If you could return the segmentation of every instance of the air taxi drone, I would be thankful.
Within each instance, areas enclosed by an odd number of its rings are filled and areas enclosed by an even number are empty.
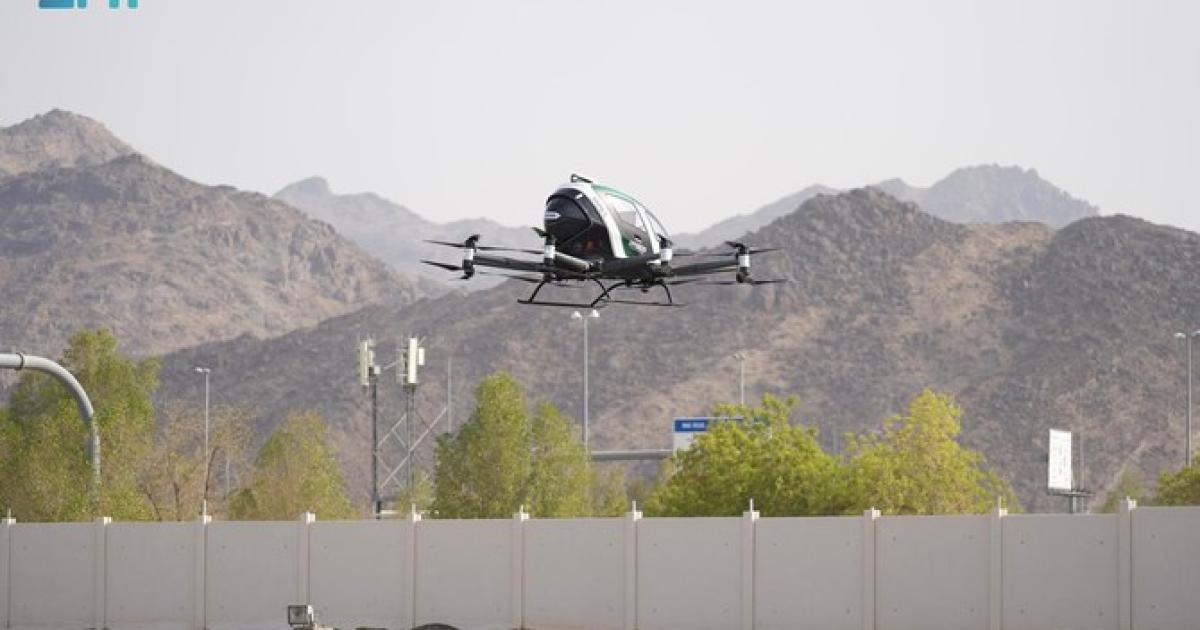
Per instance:
[[[426,260],[421,262],[461,274],[461,279],[468,280],[477,274],[501,275],[536,285],[530,297],[517,301],[523,304],[543,306],[598,307],[613,303],[659,306],[683,306],[674,301],[669,287],[689,283],[715,285],[758,285],[785,282],[781,279],[754,280],[750,275],[751,255],[775,250],[752,248],[737,242],[726,242],[732,251],[724,253],[675,252],[666,230],[654,215],[631,196],[578,175],[572,175],[569,183],[563,185],[548,198],[544,214],[544,228],[533,228],[544,240],[543,250],[482,246],[479,235],[472,235],[463,242],[427,241],[435,244],[462,249],[463,257],[459,265]],[[573,282],[594,283],[601,293],[588,303],[536,300],[545,285],[562,286]],[[665,301],[649,302],[617,299],[612,293],[624,289],[638,289],[644,293],[661,286],[666,296]],[[725,259],[676,265],[672,262],[676,256],[707,256]],[[541,260],[526,260],[480,253],[493,251],[542,255]],[[706,276],[734,271],[733,280],[714,280]],[[507,271],[541,274],[537,276],[513,274]],[[480,266],[504,271],[486,271]]]

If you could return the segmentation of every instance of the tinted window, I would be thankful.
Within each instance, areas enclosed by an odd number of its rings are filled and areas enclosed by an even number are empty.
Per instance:
[[[646,229],[636,208],[632,203],[625,199],[614,195],[605,194],[604,197],[610,208],[621,221],[641,229]]]

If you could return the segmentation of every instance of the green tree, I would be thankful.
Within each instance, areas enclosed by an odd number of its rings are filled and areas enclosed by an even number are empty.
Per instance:
[[[779,398],[766,393],[759,407],[722,405],[714,410],[713,416],[742,419],[719,422],[695,440],[690,448],[677,452],[665,466],[666,477],[650,496],[647,505],[647,513],[664,516],[705,516],[738,515],[746,510],[751,498],[762,514],[769,516],[833,514],[845,510],[845,473],[840,463],[820,449],[815,429],[788,423],[797,402],[794,397]]]
[[[106,330],[83,330],[73,335],[60,361],[79,381],[92,400],[102,442],[102,472],[98,500],[94,504],[91,490],[92,476],[87,447],[89,430],[81,420],[69,392],[56,380],[40,373],[24,372],[13,392],[8,409],[0,420],[0,454],[0,501],[19,518],[32,521],[62,521],[85,520],[101,514],[125,521],[152,518],[152,512],[137,484],[142,459],[149,448],[155,423],[151,397],[157,386],[158,363],[152,359],[134,361],[118,353],[116,339]]]
[[[409,487],[401,489],[394,497],[394,504],[399,516],[403,517],[407,515],[410,509],[414,508],[419,512],[426,512],[432,508],[434,493],[432,480],[429,474],[423,470],[415,470],[413,484]],[[372,508],[368,506],[368,513]]]
[[[851,439],[849,444],[851,505],[854,512],[873,507],[890,514],[939,514],[982,513],[988,511],[1000,497],[1011,509],[1019,509],[1015,494],[1005,482],[987,468],[981,453],[960,446],[956,439],[961,431],[960,418],[962,412],[951,396],[925,390],[910,401],[907,413],[887,420],[881,432]]]
[[[1123,467],[1114,488],[1108,493],[1097,511],[1101,513],[1115,513],[1121,500],[1127,497],[1140,502],[1146,494],[1143,476],[1137,468],[1129,467]]]
[[[630,495],[623,469],[615,467],[605,471],[593,470],[593,478],[591,490],[591,513],[596,516],[605,516],[610,517],[623,515],[631,508]]]
[[[569,421],[550,404],[540,403],[531,417],[520,385],[505,372],[486,377],[475,390],[475,408],[469,420],[458,433],[439,437],[435,470],[433,512],[441,518],[506,518],[523,505],[538,517],[578,516],[590,513],[593,477],[585,450],[574,438]]]
[[[543,517],[560,517],[586,515],[592,512],[592,495],[593,475],[587,453],[581,443],[575,440],[571,423],[550,403],[543,402],[538,404],[532,419],[530,435],[530,476],[528,484],[528,507],[531,513]]]
[[[247,465],[247,444],[251,441],[250,414],[245,410],[229,407],[218,407],[212,410],[210,420],[208,465],[205,467],[204,444],[204,420],[202,409],[193,404],[171,403],[166,404],[160,429],[156,433],[152,446],[143,461],[138,478],[139,489],[150,505],[156,520],[191,520],[200,513],[207,486],[208,513],[219,518],[228,516],[228,499],[220,487],[227,461],[231,472],[242,471]]]
[[[1175,472],[1164,471],[1160,476],[1157,486],[1157,491],[1153,501],[1154,505],[1168,506],[1200,505],[1200,454],[1193,459],[1192,464]]]
[[[343,473],[328,441],[326,425],[315,411],[289,415],[274,431],[256,455],[250,482],[232,497],[230,509],[232,518],[246,520],[292,520],[308,510],[327,520],[353,518],[356,514],[346,494]]]

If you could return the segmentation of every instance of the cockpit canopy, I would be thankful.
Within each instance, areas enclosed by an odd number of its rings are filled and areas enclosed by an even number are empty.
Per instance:
[[[668,233],[656,216],[634,198],[613,188],[597,184],[578,176],[573,176],[571,183],[564,185],[548,199],[545,215],[545,230],[555,236],[558,248],[563,252],[584,258],[595,257],[608,257],[623,258],[659,252],[661,245],[668,240]]]

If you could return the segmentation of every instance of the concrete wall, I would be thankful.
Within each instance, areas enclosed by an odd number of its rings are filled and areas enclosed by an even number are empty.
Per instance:
[[[635,568],[626,562],[625,545],[636,545],[636,540],[627,539],[625,523],[622,519],[555,519],[551,520],[531,520],[525,523],[523,547],[523,615],[525,625],[535,628],[588,629],[619,629],[624,627],[627,606],[631,607],[635,603],[626,601],[626,577]]]
[[[1005,515],[882,518],[872,510],[860,517],[758,519],[756,512],[733,518],[643,519],[636,513],[613,519],[530,520],[523,514],[496,520],[318,522],[310,515],[288,523],[133,523],[23,524],[0,519],[0,627],[27,629],[285,629],[284,605],[312,602],[324,623],[344,628],[367,627],[408,628],[420,623],[445,622],[464,628],[760,628],[853,630],[939,629],[1175,629],[1200,627],[1200,508],[1136,508],[1126,504],[1115,516]]]
[[[755,535],[754,586],[755,628],[768,629],[855,630],[862,629],[863,541],[863,519],[853,517],[827,518],[765,518],[757,521]]]
[[[1132,556],[1132,596],[1133,616],[1138,630],[1163,630],[1192,627],[1200,627],[1200,507],[1185,508],[1139,508],[1132,513],[1132,545],[1134,552]]]

